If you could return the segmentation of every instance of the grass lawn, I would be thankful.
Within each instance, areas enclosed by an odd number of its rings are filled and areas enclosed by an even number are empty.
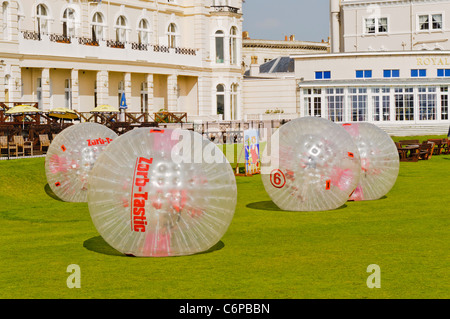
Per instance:
[[[285,298],[450,298],[450,250],[449,187],[450,155],[443,155],[415,163],[401,163],[400,173],[396,184],[388,195],[377,201],[349,202],[338,210],[320,212],[287,212],[279,210],[266,194],[259,175],[248,177],[237,177],[238,203],[233,221],[223,239],[208,252],[191,256],[166,258],[136,258],[123,256],[105,243],[91,222],[87,203],[66,203],[54,198],[46,182],[43,158],[0,161],[0,298],[144,298],[148,299],[223,298]],[[381,289],[369,289],[365,283],[368,277],[367,266],[377,263],[381,270]],[[68,289],[66,282],[68,276],[67,267],[72,264],[79,265],[81,273],[81,289]]]

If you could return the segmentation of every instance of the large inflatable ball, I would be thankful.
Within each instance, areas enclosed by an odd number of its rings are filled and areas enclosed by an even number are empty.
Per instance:
[[[127,255],[147,257],[188,255],[206,251],[218,243],[227,230],[233,218],[237,199],[236,181],[231,167],[224,155],[213,143],[192,131],[182,130],[139,128],[128,132],[111,143],[97,161],[89,178],[88,204],[91,217],[96,228],[105,241],[115,249]]]
[[[290,121],[279,128],[272,136],[264,151],[262,161],[262,181],[267,192],[275,204],[282,210],[295,211],[314,211],[331,210],[341,207],[347,200],[358,184],[360,175],[360,156],[356,145],[346,130],[339,125],[322,118],[312,117],[304,117]]]
[[[394,185],[397,179],[399,171],[399,158],[397,148],[391,137],[385,132],[373,124],[364,122],[364,123],[343,124],[343,126],[350,134],[354,140],[358,148],[361,159],[361,176],[359,184],[350,198],[350,200],[375,200],[380,198],[387,194]]]
[[[88,176],[95,162],[99,155],[110,142],[118,136],[115,132],[103,125],[89,122],[72,125],[65,129],[56,136],[48,149],[45,160],[45,170],[48,184],[53,192],[61,199],[68,202],[87,202]]]

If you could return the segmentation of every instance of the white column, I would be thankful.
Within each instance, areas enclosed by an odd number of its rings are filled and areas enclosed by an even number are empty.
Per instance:
[[[169,75],[168,78],[167,82],[168,110],[170,112],[174,112],[178,111],[178,90],[177,75]]]
[[[128,107],[128,109],[131,109],[132,99],[132,92],[131,88],[132,86],[131,77],[131,73],[127,72],[128,73],[124,73],[124,86],[126,101],[126,103]]]
[[[79,70],[77,69],[72,69],[71,72],[71,87],[72,105],[72,109],[78,111],[80,111],[79,94]]]
[[[224,100],[224,120],[231,120],[231,109],[230,111],[231,105],[231,95],[230,97],[231,91],[229,86],[227,86],[226,85],[224,95],[225,93]]]
[[[46,68],[42,69],[41,77],[42,93],[42,110],[50,110],[51,106],[50,100],[51,96],[50,89],[51,91],[50,82],[50,70],[49,68]]]
[[[102,70],[104,71],[98,71],[97,74],[97,104],[100,105],[107,104],[108,102],[108,97],[109,99],[108,92],[109,80],[108,71]]]
[[[147,74],[146,79],[147,86],[148,100],[148,111],[151,115],[154,111],[155,112],[158,110],[154,110],[154,83],[153,74]]]

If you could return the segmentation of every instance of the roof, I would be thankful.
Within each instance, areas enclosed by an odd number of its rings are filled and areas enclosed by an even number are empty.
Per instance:
[[[281,73],[293,73],[295,70],[295,60],[289,57],[279,57],[274,59],[273,59],[259,66],[259,70],[260,74]],[[248,76],[250,75],[250,71],[246,71],[244,75]]]

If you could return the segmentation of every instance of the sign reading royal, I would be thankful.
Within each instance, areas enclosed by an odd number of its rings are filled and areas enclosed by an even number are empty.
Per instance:
[[[433,65],[438,66],[450,66],[450,57],[417,57],[417,66],[429,66]]]

